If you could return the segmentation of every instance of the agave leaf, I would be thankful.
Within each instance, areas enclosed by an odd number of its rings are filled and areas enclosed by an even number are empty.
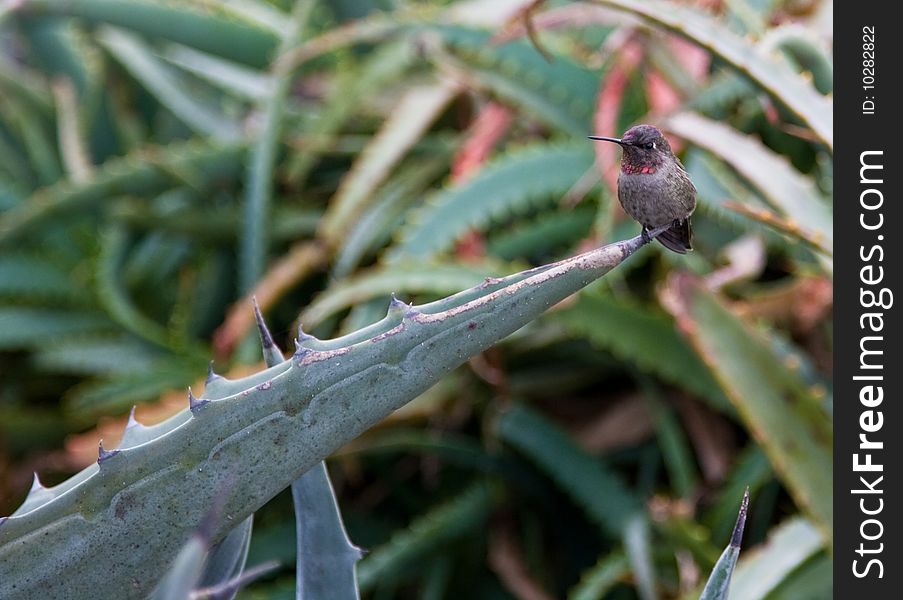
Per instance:
[[[724,551],[716,563],[699,599],[701,600],[727,600],[731,578],[738,558],[747,516],[749,493],[748,488],[744,494],[729,545]]]
[[[196,587],[206,588],[221,585],[240,576],[244,573],[253,527],[253,517],[248,517],[227,534],[225,538],[210,549],[201,575],[196,582]],[[217,596],[218,600],[231,600],[235,594],[228,596]]]
[[[753,600],[769,597],[770,592],[776,588],[794,571],[824,548],[823,537],[818,527],[805,519],[794,518],[777,527],[772,531],[764,544],[755,548],[740,561],[734,573],[730,596],[730,600]]]
[[[338,505],[328,475],[325,463],[321,462],[291,484],[295,510],[297,546],[297,586],[296,599],[301,600],[309,598],[332,598],[338,600],[357,600],[359,596],[355,566],[362,556],[362,551],[350,542],[342,522]]]
[[[354,566],[361,557],[361,551],[351,544],[343,525],[337,501],[331,485],[325,463],[322,461],[291,483],[296,522],[297,567],[296,572],[296,597],[300,600],[308,598],[336,598],[340,600],[355,600],[359,597]],[[276,345],[255,299],[254,310],[265,364],[269,367],[276,366],[284,360],[283,354]],[[249,531],[252,516],[243,523]]]
[[[207,546],[206,541],[200,535],[193,535],[176,556],[169,570],[151,596],[155,600],[190,600],[192,592],[200,581],[206,556]]]
[[[692,9],[658,0],[595,0],[602,4],[637,15],[653,25],[670,30],[705,48],[753,81],[808,125],[813,131],[829,148],[833,148],[833,113],[831,101],[823,97],[808,83],[785,63],[771,59],[753,45],[732,33],[725,27],[713,22],[712,18]]]
[[[22,598],[55,594],[142,597],[151,590],[189,534],[191,525],[200,521],[228,481],[230,490],[221,515],[212,525],[214,542],[328,455],[435,384],[445,374],[535,318],[550,307],[612,269],[644,245],[640,236],[554,263],[493,281],[428,304],[390,312],[382,321],[332,341],[303,337],[291,359],[237,381],[210,374],[204,396],[188,394],[189,408],[152,428],[154,439],[110,452],[101,448],[97,463],[52,489],[61,492],[35,509],[0,520],[0,597],[14,588]],[[90,567],[101,552],[118,556],[101,571]]]
[[[832,427],[829,419],[798,373],[776,358],[767,341],[736,317],[697,280],[683,273],[671,279],[662,294],[662,302],[676,317],[678,326],[691,342],[727,392],[746,426],[765,451],[776,471],[799,506],[821,526],[826,539],[830,540],[833,520],[832,471]]]

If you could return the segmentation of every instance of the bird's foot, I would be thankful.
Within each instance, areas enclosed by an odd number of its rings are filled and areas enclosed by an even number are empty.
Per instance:
[[[643,243],[643,244],[647,244],[652,241],[652,239],[646,226],[642,226],[641,233],[641,239]]]

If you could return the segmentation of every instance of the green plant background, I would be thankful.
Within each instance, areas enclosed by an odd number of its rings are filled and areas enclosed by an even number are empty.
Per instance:
[[[256,294],[278,344],[290,349],[298,324],[324,339],[381,319],[391,296],[419,304],[497,277],[636,234],[638,226],[622,215],[610,186],[617,155],[584,139],[590,133],[616,135],[637,122],[655,122],[668,132],[699,191],[694,253],[682,258],[654,246],[464,366],[331,458],[328,465],[351,540],[370,551],[357,570],[365,598],[696,598],[730,534],[745,486],[752,492],[743,553],[733,579],[731,598],[826,598],[831,590],[831,331],[832,241],[831,2],[734,0],[691,7],[679,2],[428,2],[376,0],[318,2],[97,0],[64,3],[24,0],[0,5],[0,516],[19,506],[36,471],[45,485],[59,482],[95,459],[97,439],[116,440],[132,405],[147,424],[184,408],[184,386],[200,387],[211,357],[218,372],[236,376],[262,367],[249,297]],[[293,598],[296,530],[288,491],[257,512],[248,564],[278,559],[283,567],[241,591],[240,598]]]

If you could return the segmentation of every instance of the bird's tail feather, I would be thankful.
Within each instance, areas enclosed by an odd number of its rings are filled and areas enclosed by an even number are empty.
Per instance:
[[[657,240],[670,250],[680,254],[686,254],[687,250],[692,250],[692,232],[689,219],[682,219],[675,222],[672,227],[657,236]]]

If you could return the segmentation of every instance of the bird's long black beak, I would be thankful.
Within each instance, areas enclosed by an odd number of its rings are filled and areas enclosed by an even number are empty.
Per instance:
[[[588,138],[592,140],[607,141],[616,143],[623,146],[625,143],[621,138],[617,138],[601,136],[588,136]]]

